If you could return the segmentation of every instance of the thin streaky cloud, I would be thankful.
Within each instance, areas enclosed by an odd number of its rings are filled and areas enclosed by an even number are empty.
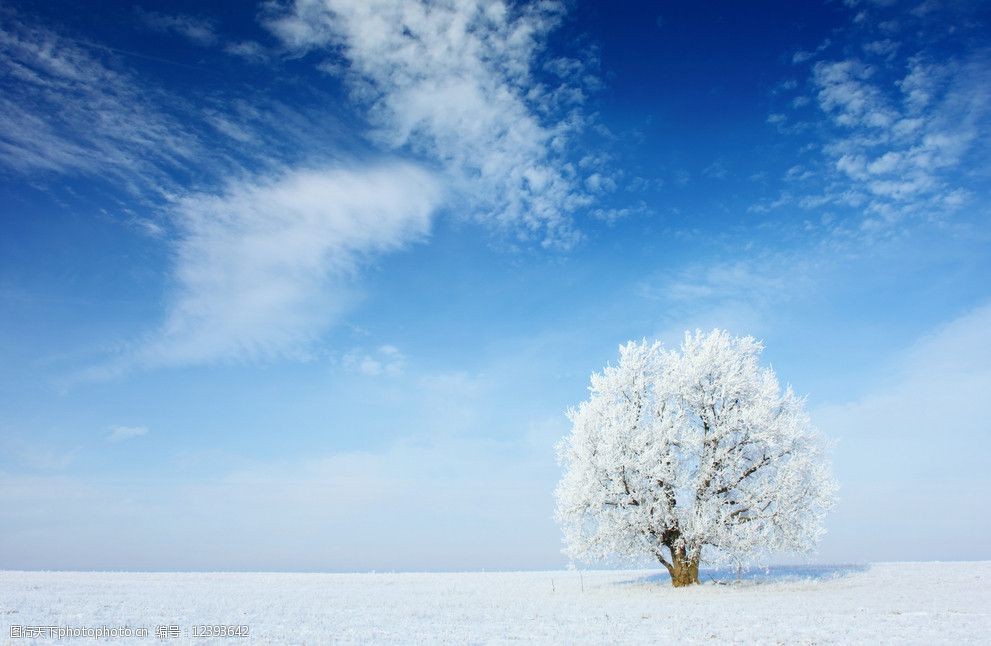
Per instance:
[[[145,10],[139,7],[134,10],[140,22],[151,29],[158,31],[177,34],[200,46],[210,46],[216,44],[219,39],[212,21],[200,17],[182,14],[169,14]]]
[[[165,169],[191,164],[203,152],[200,144],[189,129],[153,104],[150,92],[128,74],[109,68],[92,50],[47,28],[25,24],[8,15],[3,15],[0,24],[0,74],[8,83],[0,104],[0,163],[20,173],[46,172],[110,176],[126,189],[141,193],[160,193],[160,188],[174,185]]]
[[[0,80],[6,88],[0,99],[0,165],[22,176],[54,183],[54,177],[84,176],[111,187],[129,202],[137,198],[160,218],[175,198],[191,191],[223,186],[230,178],[277,171],[292,163],[327,161],[338,158],[342,149],[358,149],[357,136],[343,128],[336,117],[319,107],[319,92],[306,104],[287,105],[279,96],[261,92],[233,97],[223,93],[176,94],[122,64],[120,56],[131,56],[189,67],[202,74],[211,69],[116,49],[38,25],[11,13],[0,13]]]
[[[143,436],[148,434],[149,430],[146,426],[114,426],[109,429],[109,433],[106,436],[106,441],[113,443],[117,443]]]

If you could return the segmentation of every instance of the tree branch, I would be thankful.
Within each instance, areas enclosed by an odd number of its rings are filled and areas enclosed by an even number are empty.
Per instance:
[[[655,549],[654,552],[659,561],[665,566],[669,573],[673,575],[673,567],[671,563],[666,559],[660,551]]]
[[[761,459],[746,469],[743,473],[733,484],[724,486],[714,492],[714,495],[721,495],[727,493],[740,484],[748,477],[770,462],[770,457],[765,453]]]

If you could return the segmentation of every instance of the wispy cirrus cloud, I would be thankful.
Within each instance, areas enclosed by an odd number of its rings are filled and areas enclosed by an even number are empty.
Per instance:
[[[293,170],[275,179],[252,179],[232,183],[221,193],[195,194],[184,197],[174,206],[179,231],[171,274],[174,282],[163,325],[103,373],[113,374],[129,368],[195,364],[223,361],[266,360],[305,356],[314,340],[352,303],[354,274],[370,257],[397,249],[426,237],[442,193],[434,177],[415,166],[399,162],[352,169]]]
[[[228,54],[234,56],[253,62],[264,62],[270,59],[270,53],[268,49],[256,41],[248,40],[239,40],[226,43],[223,47],[223,51]]]
[[[343,130],[336,115],[316,107],[317,98],[291,107],[277,97],[262,93],[177,95],[127,67],[114,50],[33,23],[11,11],[0,11],[0,120],[0,167],[27,177],[86,176],[107,184],[129,203],[137,197],[160,216],[173,198],[189,190],[220,186],[229,178],[262,171],[276,172],[287,164],[306,162],[310,164],[337,158],[341,149],[354,148],[356,136]]]
[[[517,7],[496,3],[375,0],[299,0],[272,12],[265,24],[289,47],[298,51],[323,50],[342,59],[332,69],[346,74],[354,100],[368,106],[375,138],[386,146],[414,151],[440,163],[463,200],[459,207],[468,214],[523,237],[540,239],[545,245],[569,247],[579,238],[571,213],[590,202],[577,169],[566,160],[570,136],[586,124],[579,108],[585,97],[581,84],[562,82],[561,77],[587,77],[584,64],[570,59],[552,66],[556,85],[543,84],[536,74],[545,36],[558,24],[563,9],[558,3],[545,2]]]
[[[147,28],[158,32],[177,35],[199,47],[217,47],[225,53],[251,62],[260,63],[270,61],[273,52],[255,40],[231,39],[219,31],[215,21],[201,16],[178,13],[166,13],[145,10],[139,7],[135,9],[135,14],[140,24]]]
[[[138,18],[146,26],[157,31],[177,34],[200,46],[210,46],[216,44],[219,39],[213,22],[205,18],[183,14],[167,14],[154,11],[148,11],[139,7],[134,10]]]
[[[687,327],[718,327],[760,333],[768,328],[777,313],[785,311],[805,298],[817,288],[816,266],[818,261],[813,252],[802,255],[780,252],[742,255],[736,260],[711,259],[707,262],[692,263],[680,269],[653,273],[636,284],[635,291],[640,298],[663,305],[663,316],[657,317],[660,327],[654,332],[658,338],[676,343]]]
[[[107,442],[113,443],[117,443],[143,436],[148,434],[149,430],[146,426],[122,426],[118,425],[110,428],[108,433],[105,438]]]
[[[0,78],[5,88],[0,103],[0,163],[20,173],[48,172],[110,176],[127,189],[138,192],[154,192],[156,188],[175,185],[166,170],[191,163],[203,151],[191,130],[155,105],[154,91],[138,86],[126,72],[111,69],[88,47],[46,28],[26,24],[7,11],[0,15]]]
[[[678,272],[668,273],[640,283],[639,292],[645,297],[673,303],[695,303],[723,302],[731,300],[752,303],[765,303],[785,300],[804,291],[807,281],[806,268],[789,258],[775,257],[691,266]]]

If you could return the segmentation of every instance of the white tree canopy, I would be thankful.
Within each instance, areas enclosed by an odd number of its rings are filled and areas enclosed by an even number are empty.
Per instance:
[[[591,376],[590,398],[568,412],[573,428],[557,447],[565,472],[556,490],[556,516],[564,530],[565,553],[575,559],[589,561],[617,556],[631,559],[656,558],[672,572],[693,565],[695,582],[699,560],[709,563],[746,563],[774,551],[806,551],[823,535],[823,517],[833,503],[836,488],[823,442],[814,429],[802,400],[789,388],[781,389],[773,370],[758,365],[763,345],[752,337],[733,337],[721,329],[706,333],[686,333],[680,352],[667,350],[659,342],[630,342],[620,348],[619,363]]]

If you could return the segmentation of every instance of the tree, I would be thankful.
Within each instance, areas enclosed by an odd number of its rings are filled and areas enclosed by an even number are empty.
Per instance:
[[[568,412],[573,429],[558,445],[558,456],[565,472],[556,490],[556,517],[564,530],[565,553],[574,559],[590,561],[617,556],[628,559],[656,558],[669,571],[674,587],[698,583],[699,562],[743,564],[773,551],[806,551],[823,535],[822,519],[834,501],[835,489],[824,445],[805,410],[804,401],[789,388],[782,390],[773,370],[758,365],[763,345],[751,337],[734,337],[718,329],[709,333],[686,333],[680,352],[666,350],[659,342],[630,342],[620,348],[619,363],[591,376],[590,398]]]

